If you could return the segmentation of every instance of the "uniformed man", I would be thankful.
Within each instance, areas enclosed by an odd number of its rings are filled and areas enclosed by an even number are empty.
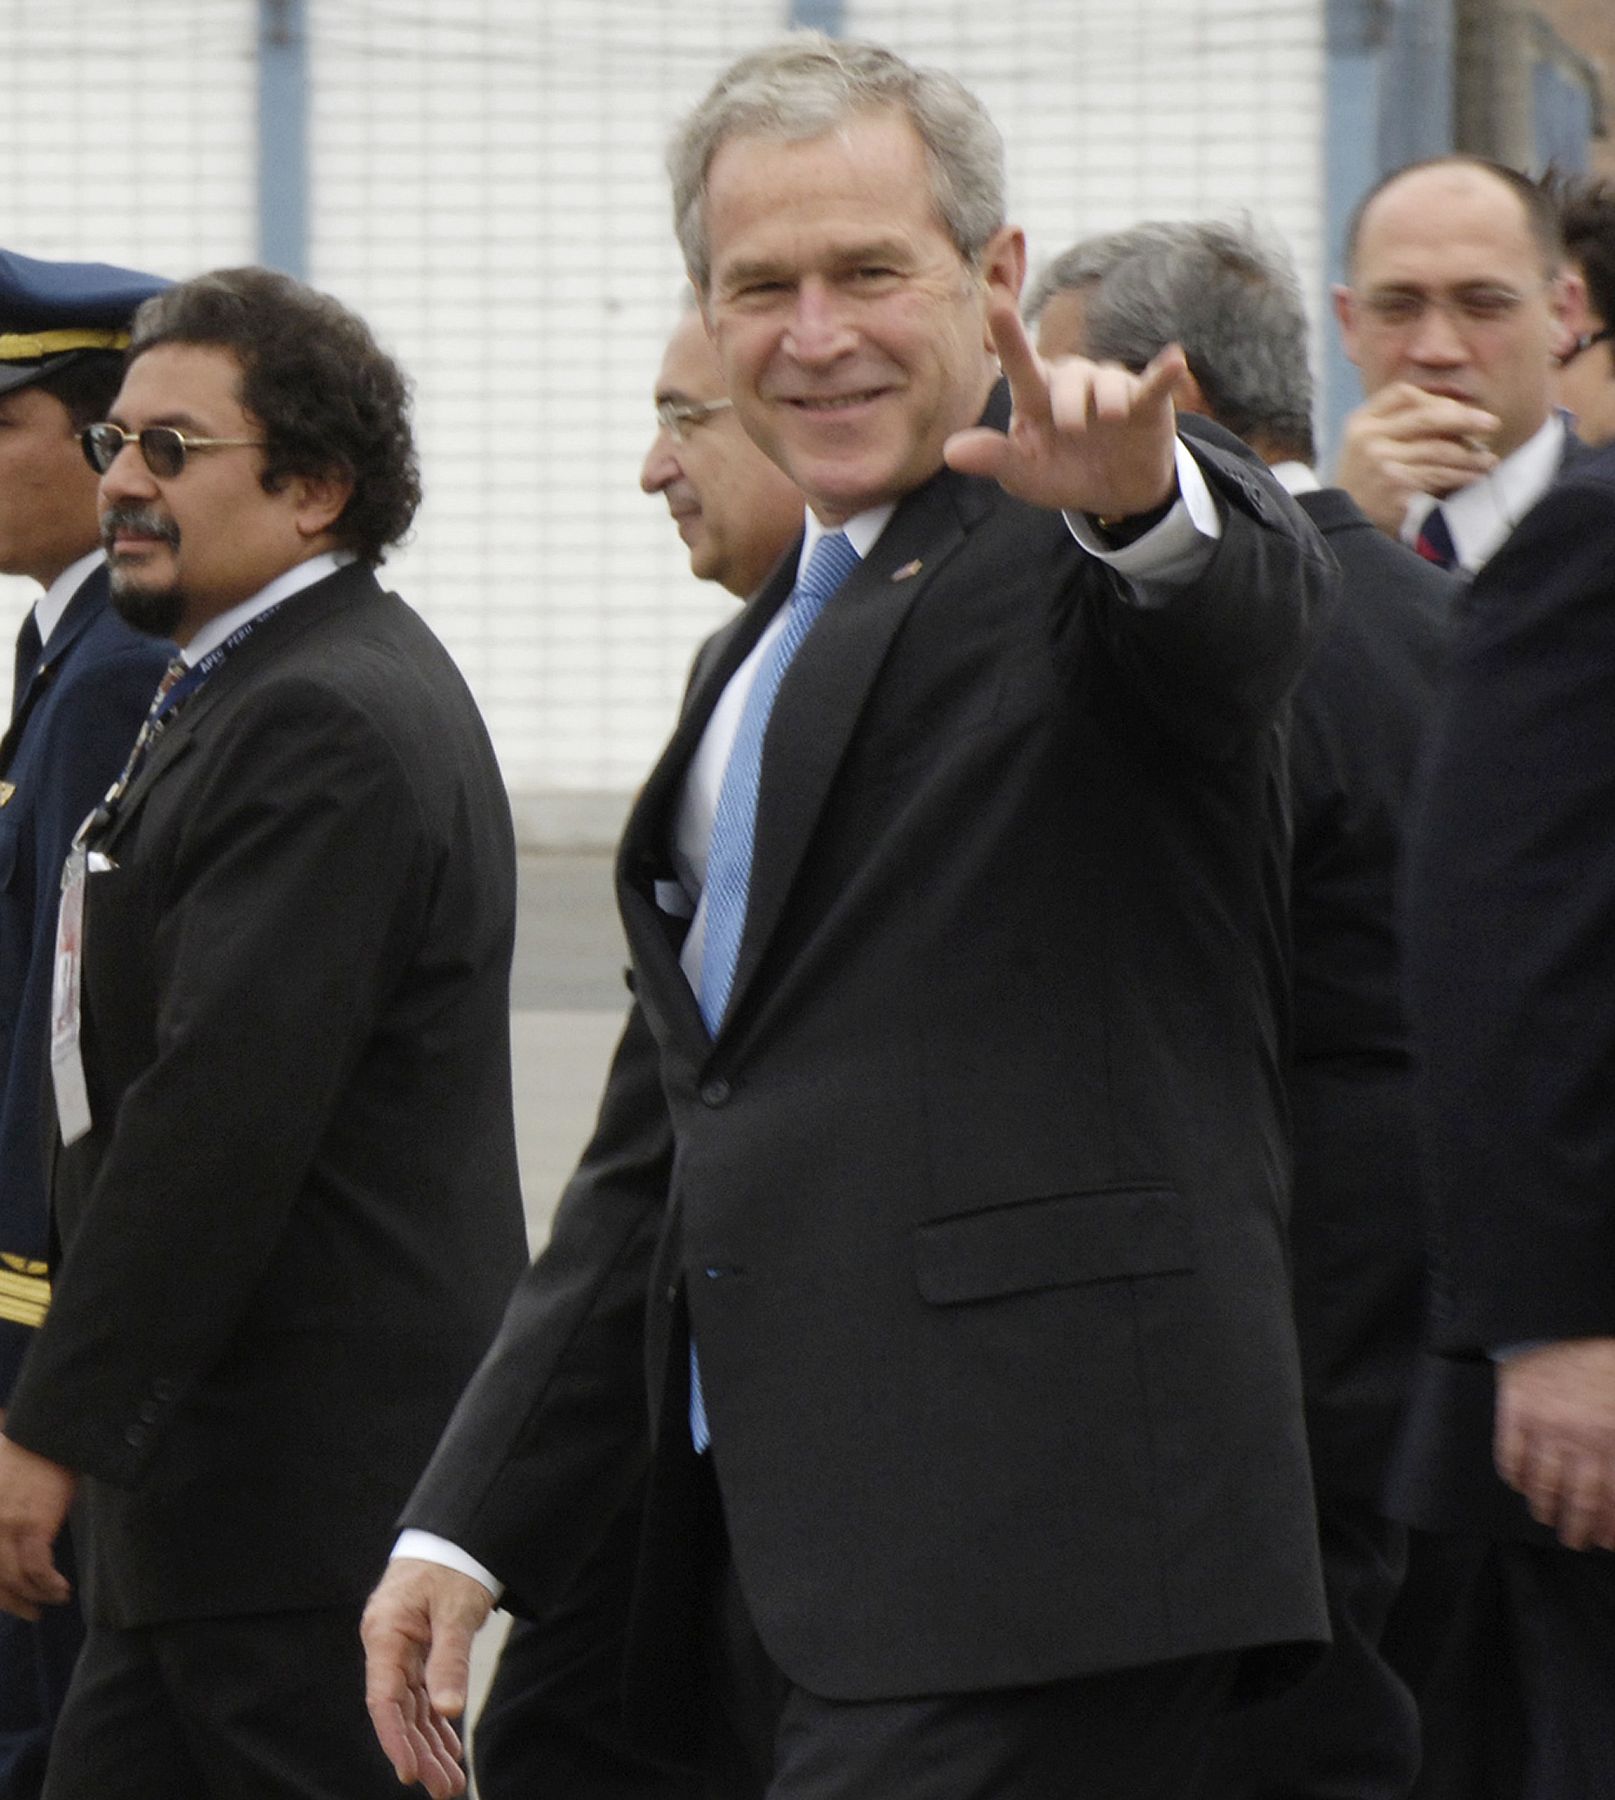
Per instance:
[[[69,838],[117,774],[171,652],[131,629],[110,608],[96,512],[96,478],[83,459],[77,434],[106,413],[119,384],[129,319],[136,305],[165,285],[155,277],[98,264],[46,262],[0,250],[0,572],[37,582],[43,591],[23,620],[18,637],[9,727],[0,741],[0,1424],[26,1346],[43,1317],[50,1293],[45,1271],[47,1211],[40,1108],[56,895]],[[76,1607],[66,1606],[33,1623],[0,1612],[0,1800],[34,1800],[40,1791],[50,1734],[81,1635]]]

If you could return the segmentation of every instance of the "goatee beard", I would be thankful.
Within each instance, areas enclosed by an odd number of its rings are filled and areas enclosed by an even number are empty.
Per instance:
[[[177,586],[155,589],[139,586],[137,577],[119,567],[113,551],[113,540],[121,529],[156,538],[177,552],[180,540],[179,527],[152,508],[129,505],[109,507],[100,520],[103,544],[108,555],[110,595],[114,609],[133,629],[154,637],[171,639],[183,615],[183,597]]]
[[[109,572],[110,595],[113,608],[126,623],[143,634],[162,639],[172,639],[182,617],[183,599],[177,586],[158,589],[143,588],[129,581],[123,572],[114,567]]]

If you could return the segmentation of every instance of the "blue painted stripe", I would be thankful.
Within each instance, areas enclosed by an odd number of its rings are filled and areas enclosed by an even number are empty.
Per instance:
[[[845,0],[791,0],[788,11],[788,25],[792,28],[809,28],[819,30],[830,36],[841,36],[845,29]]]
[[[306,0],[259,0],[258,109],[258,255],[260,262],[304,280],[308,263],[308,110],[309,78]]]

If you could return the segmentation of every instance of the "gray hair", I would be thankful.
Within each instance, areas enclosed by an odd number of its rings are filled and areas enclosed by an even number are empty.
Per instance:
[[[1300,285],[1289,252],[1247,218],[1237,222],[1187,222],[1150,225],[1154,240],[1117,260],[1090,291],[1085,316],[1086,354],[1140,371],[1166,344],[1179,343],[1217,421],[1248,442],[1259,440],[1267,452],[1311,462],[1316,454],[1311,419],[1313,385],[1307,352],[1307,323]]]
[[[1034,324],[1052,299],[1062,293],[1087,291],[1110,273],[1121,261],[1143,251],[1161,248],[1178,241],[1179,226],[1162,222],[1146,222],[1124,229],[1083,239],[1052,259],[1029,285],[1021,307],[1026,323]]]
[[[954,76],[937,69],[916,67],[880,46],[832,39],[819,32],[802,30],[733,63],[674,136],[667,153],[676,233],[692,283],[704,295],[711,275],[705,212],[707,174],[716,151],[732,136],[753,135],[789,143],[820,138],[860,113],[896,107],[906,115],[924,146],[938,217],[965,261],[975,265],[988,240],[1005,222],[1004,152],[1001,136],[980,102]]]

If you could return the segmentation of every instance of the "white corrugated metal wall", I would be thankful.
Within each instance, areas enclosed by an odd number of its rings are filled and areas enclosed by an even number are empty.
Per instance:
[[[605,836],[666,732],[694,642],[728,611],[728,597],[693,582],[662,505],[637,491],[652,379],[680,291],[660,158],[667,132],[730,57],[777,31],[787,9],[776,0],[478,0],[429,9],[418,0],[308,0],[310,115],[309,277],[362,309],[416,377],[427,496],[414,541],[388,567],[459,658],[485,709],[528,836]],[[1297,254],[1309,292],[1322,291],[1323,0],[1002,0],[990,7],[923,0],[848,0],[846,29],[951,68],[983,95],[1009,140],[1012,207],[1039,263],[1075,236],[1150,216],[1207,215],[1245,207],[1281,232]],[[0,243],[35,255],[103,258],[183,275],[255,255],[255,0],[3,0],[0,39],[8,102],[0,120]],[[6,584],[0,627],[21,612],[23,589]]]

